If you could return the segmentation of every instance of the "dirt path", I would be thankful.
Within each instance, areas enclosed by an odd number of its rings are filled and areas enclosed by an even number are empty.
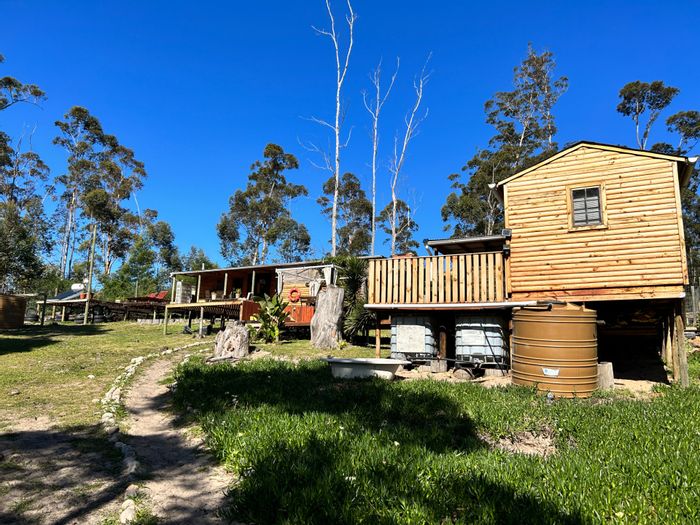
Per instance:
[[[160,383],[174,364],[167,360],[158,360],[142,373],[133,384],[125,401],[125,406],[129,415],[124,440],[134,448],[145,478],[144,488],[152,504],[152,511],[166,523],[173,524],[196,523],[200,524],[223,523],[217,516],[217,511],[224,502],[225,491],[232,478],[223,469],[217,466],[197,441],[189,438],[176,425],[174,416],[168,411],[170,400],[168,388]]]

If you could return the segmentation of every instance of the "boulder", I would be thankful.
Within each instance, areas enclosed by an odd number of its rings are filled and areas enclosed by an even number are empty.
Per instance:
[[[214,360],[231,359],[239,359],[245,357],[249,354],[249,333],[244,324],[239,321],[229,321],[225,329],[217,334],[215,341],[214,356]]]

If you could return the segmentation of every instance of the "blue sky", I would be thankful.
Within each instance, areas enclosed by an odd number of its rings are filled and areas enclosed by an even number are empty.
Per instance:
[[[231,193],[245,185],[250,166],[270,141],[299,156],[301,168],[289,177],[308,186],[309,196],[292,205],[294,217],[308,225],[317,254],[327,252],[330,226],[315,201],[328,174],[312,166],[315,156],[300,147],[299,140],[331,145],[331,136],[307,117],[332,118],[334,99],[334,61],[330,41],[314,33],[311,26],[328,26],[323,0],[250,2],[49,2],[0,0],[0,51],[6,58],[0,73],[41,85],[50,98],[41,107],[15,107],[0,114],[0,128],[16,137],[24,127],[37,127],[33,145],[57,175],[65,169],[65,155],[50,143],[56,132],[52,123],[74,104],[86,107],[147,165],[148,181],[138,197],[142,207],[154,208],[172,225],[181,249],[196,244],[221,263],[215,227]],[[520,2],[424,2],[355,0],[356,42],[344,95],[348,125],[354,129],[341,169],[357,174],[369,190],[370,122],[362,105],[361,90],[370,88],[368,74],[381,57],[387,67],[400,55],[401,71],[383,115],[379,205],[389,200],[387,165],[392,139],[413,99],[411,81],[431,51],[431,78],[424,97],[431,113],[411,145],[399,192],[417,206],[418,240],[445,236],[439,211],[450,189],[447,175],[457,171],[493,134],[484,121],[483,103],[497,91],[510,89],[513,69],[524,57],[528,43],[555,53],[559,74],[569,76],[570,87],[556,108],[559,144],[585,139],[634,146],[634,125],[615,112],[619,87],[632,80],[661,80],[682,90],[668,112],[700,108],[700,72],[696,23],[700,14],[699,2]],[[652,133],[650,143],[668,138],[661,121]],[[340,16],[345,5],[335,0],[335,10]]]

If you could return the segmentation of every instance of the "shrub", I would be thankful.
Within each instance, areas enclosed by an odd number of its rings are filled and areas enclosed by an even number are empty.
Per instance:
[[[260,311],[252,317],[253,320],[260,323],[260,327],[254,330],[253,335],[256,339],[269,343],[279,341],[281,332],[284,326],[284,322],[288,316],[284,309],[289,305],[276,294],[271,297],[265,294],[263,298],[258,298],[256,301],[260,307]]]

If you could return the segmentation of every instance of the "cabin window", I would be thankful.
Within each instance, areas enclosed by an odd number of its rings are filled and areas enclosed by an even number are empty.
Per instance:
[[[602,224],[601,198],[599,186],[591,187],[573,189],[571,194],[573,219],[572,222],[574,227],[597,225]]]

